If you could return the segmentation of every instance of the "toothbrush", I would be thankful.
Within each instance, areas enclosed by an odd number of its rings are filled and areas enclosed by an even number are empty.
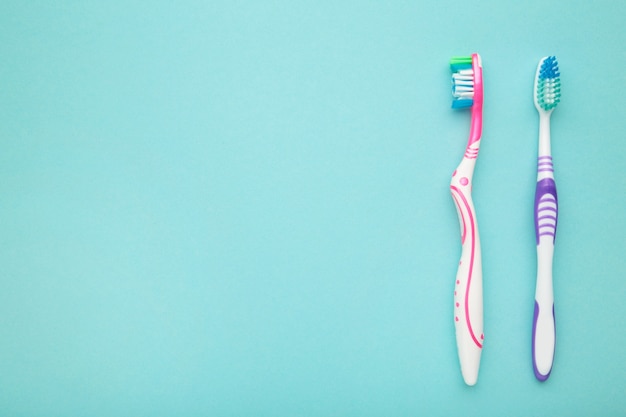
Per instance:
[[[452,108],[471,108],[471,124],[469,138],[463,158],[452,176],[450,187],[452,197],[456,207],[460,225],[462,251],[455,282],[454,301],[454,319],[458,354],[463,378],[466,384],[472,386],[477,382],[484,337],[483,332],[482,269],[480,244],[476,216],[471,194],[473,173],[479,151],[482,127],[483,86],[481,57],[476,53],[469,57],[456,57],[451,59],[450,64],[452,72],[453,95]]]
[[[533,367],[536,378],[540,381],[544,381],[549,377],[552,368],[555,349],[555,325],[552,268],[558,213],[558,203],[553,171],[550,142],[550,116],[560,100],[560,76],[557,59],[553,55],[541,59],[537,68],[534,84],[534,104],[539,114],[539,135],[537,183],[534,204],[534,219],[537,249],[537,275],[532,337],[532,349]]]

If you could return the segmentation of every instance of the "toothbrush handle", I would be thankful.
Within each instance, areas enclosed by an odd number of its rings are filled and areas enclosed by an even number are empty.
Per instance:
[[[457,346],[462,375],[467,385],[473,385],[477,382],[483,343],[483,316],[481,251],[476,216],[471,196],[471,184],[468,178],[472,175],[463,176],[462,164],[453,176],[451,187],[452,196],[458,213],[461,230],[462,251],[455,282],[454,301],[454,315]]]
[[[555,329],[554,302],[552,272],[552,266],[558,214],[558,204],[555,180],[551,176],[538,180],[536,188],[534,213],[537,248],[537,276],[532,337],[532,347],[533,367],[536,378],[541,381],[545,381],[550,375],[554,357],[556,336]],[[543,164],[552,170],[551,158],[547,157],[540,157],[539,167]],[[545,163],[540,159],[545,158]]]

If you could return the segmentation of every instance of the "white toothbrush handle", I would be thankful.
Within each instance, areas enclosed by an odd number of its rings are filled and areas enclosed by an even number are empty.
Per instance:
[[[538,173],[534,207],[535,226],[537,249],[537,274],[532,339],[532,347],[533,367],[536,378],[541,381],[545,381],[549,377],[554,359],[556,335],[555,326],[553,283],[552,275],[554,247],[558,215],[558,202],[553,170],[553,165],[550,150],[549,114],[543,114],[540,118],[540,132],[538,166]]]
[[[536,378],[541,381],[545,381],[549,377],[552,367],[554,357],[556,336],[555,328],[554,304],[552,278],[552,258],[554,247],[551,242],[543,242],[537,248],[538,262],[538,266],[533,323],[532,348],[533,358],[533,367]]]
[[[477,145],[475,154],[470,154],[471,159],[466,155],[453,175],[451,183],[451,193],[457,209],[461,230],[462,251],[455,282],[454,301],[454,315],[457,345],[462,375],[467,385],[473,385],[477,382],[483,343],[483,314],[481,249],[475,211],[471,196],[471,179],[478,150]]]

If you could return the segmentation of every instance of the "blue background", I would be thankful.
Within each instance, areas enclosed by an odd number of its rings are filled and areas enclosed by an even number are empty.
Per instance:
[[[493,1],[471,3],[456,1],[237,2],[3,1],[0,6],[0,414],[4,416],[219,416],[626,415],[625,313],[626,141],[624,110],[626,3],[621,1]],[[448,188],[450,175],[462,157],[469,127],[469,113],[450,110],[449,57],[478,51],[483,57],[485,84],[484,136],[473,185],[483,248],[486,341],[478,385],[470,388],[462,383],[454,341],[452,294],[460,249],[456,214]],[[562,73],[563,100],[552,117],[553,152],[560,203],[555,269],[557,345],[553,374],[545,384],[535,380],[529,358],[536,260],[532,211],[535,180],[538,118],[532,102],[532,79],[540,57],[556,54]]]

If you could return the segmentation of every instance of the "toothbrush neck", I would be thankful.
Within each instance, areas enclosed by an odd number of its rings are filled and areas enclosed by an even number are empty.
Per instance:
[[[467,146],[469,147],[479,141],[481,137],[482,131],[482,91],[479,97],[475,97],[474,103],[472,107],[470,132]]]
[[[539,123],[539,141],[538,152],[539,156],[551,156],[550,130],[550,113],[540,112]]]

